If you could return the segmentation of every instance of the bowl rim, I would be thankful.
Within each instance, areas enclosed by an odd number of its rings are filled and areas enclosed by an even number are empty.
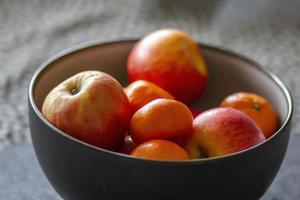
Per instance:
[[[189,164],[193,163],[196,164],[214,162],[226,159],[228,159],[243,155],[244,153],[252,151],[261,146],[271,142],[276,136],[277,138],[279,134],[283,134],[282,131],[284,129],[288,126],[292,119],[294,108],[294,104],[293,100],[292,95],[289,89],[274,73],[264,68],[260,64],[253,60],[233,50],[224,47],[206,43],[201,42],[197,42],[198,46],[218,52],[243,61],[247,63],[258,70],[266,75],[272,80],[285,96],[286,101],[288,109],[287,117],[285,119],[282,125],[272,136],[268,138],[263,142],[241,151],[220,156],[208,158],[194,159],[180,161],[166,160],[155,160],[136,157],[121,153],[101,148],[87,143],[73,137],[64,132],[57,128],[48,121],[40,111],[35,103],[34,98],[33,92],[36,84],[41,75],[47,70],[47,66],[54,62],[67,56],[74,53],[74,54],[82,50],[99,46],[112,45],[124,43],[130,43],[134,44],[138,42],[141,38],[120,38],[122,39],[108,41],[98,40],[93,40],[82,43],[65,49],[51,56],[38,67],[31,77],[28,89],[28,100],[30,105],[37,116],[51,129],[59,134],[64,137],[80,144],[95,151],[101,151],[121,158],[145,162],[165,164]]]

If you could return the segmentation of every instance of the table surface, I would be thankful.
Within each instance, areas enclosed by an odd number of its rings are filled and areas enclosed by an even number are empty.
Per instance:
[[[267,69],[279,76],[292,92],[295,104],[295,110],[292,128],[291,144],[285,160],[279,174],[263,199],[300,199],[299,153],[300,121],[300,87],[300,23],[299,0],[282,1],[278,0],[254,0],[250,1],[230,0],[182,0],[113,0],[109,1],[101,0],[93,0],[89,1],[79,0],[52,1],[34,0],[23,1],[15,0],[0,2],[0,114],[0,199],[55,199],[59,198],[50,187],[37,164],[31,147],[27,111],[27,90],[31,76],[41,63],[49,57],[66,48],[91,40],[109,41],[124,38],[133,38],[140,37],[156,29],[173,27],[181,29],[189,33],[195,40],[221,46],[236,51],[249,57],[261,64]]]

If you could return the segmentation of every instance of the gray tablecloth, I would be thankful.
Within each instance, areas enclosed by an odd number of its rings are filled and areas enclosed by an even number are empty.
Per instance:
[[[300,133],[299,101],[300,97],[300,39],[300,0],[283,1],[277,0],[255,0],[251,1],[241,0],[200,0],[196,1],[188,0],[129,0],[123,1],[119,0],[101,1],[67,0],[63,1],[37,0],[20,1],[14,0],[1,0],[0,5],[0,143],[0,149],[5,149],[10,146],[22,143],[30,143],[27,113],[27,89],[30,77],[42,61],[61,50],[86,41],[96,39],[104,41],[125,38],[139,37],[149,32],[160,28],[173,27],[186,31],[198,41],[220,45],[242,53],[255,60],[276,74],[286,83],[293,93],[295,104],[295,111],[292,134],[296,139]],[[299,172],[300,163],[296,153],[289,155],[290,160],[295,160],[291,167],[285,164],[285,170],[276,187],[276,195],[282,195],[273,199],[300,199]],[[4,199],[29,199],[31,192],[39,190],[32,184],[27,185],[28,193],[14,192],[15,183],[11,183],[5,176],[1,169],[0,174],[0,198],[9,197]],[[29,159],[34,159],[31,150],[27,146],[23,152],[17,145],[13,151],[20,157],[12,156],[8,157],[0,151],[0,162],[5,160],[13,166],[24,162],[27,154]],[[22,184],[36,180],[31,177],[19,176]],[[6,173],[12,173],[21,174],[20,169],[8,167]],[[31,161],[25,170],[39,170],[35,165],[31,168]],[[46,198],[48,190],[40,190],[41,196]],[[39,172],[31,171],[32,176],[39,176]],[[297,142],[294,148],[300,153]],[[16,183],[19,177],[15,176]]]

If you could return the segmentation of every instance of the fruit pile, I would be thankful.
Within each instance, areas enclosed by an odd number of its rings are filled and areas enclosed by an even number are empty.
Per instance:
[[[201,97],[205,90],[208,77],[208,70],[204,59],[198,46],[190,36],[180,30],[167,29],[156,31],[147,35],[136,44],[129,55],[127,65],[128,76],[131,83],[125,88],[113,77],[103,72],[97,71],[85,71],[77,74],[67,79],[51,90],[45,99],[42,108],[42,112],[49,122],[66,133],[78,139],[95,146],[146,159],[167,160],[186,160],[220,156],[244,150],[264,141],[276,132],[278,122],[277,115],[272,106],[266,99],[254,93],[240,92],[229,95],[215,108],[204,111],[189,107],[194,102]]]

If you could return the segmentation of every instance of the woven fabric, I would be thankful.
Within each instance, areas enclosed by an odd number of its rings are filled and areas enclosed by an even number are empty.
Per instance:
[[[29,140],[29,132],[27,112],[27,90],[30,78],[32,74],[42,62],[50,56],[64,49],[86,41],[96,39],[105,41],[123,38],[140,37],[154,30],[169,27],[179,28],[189,33],[198,41],[219,45],[239,52],[255,60],[279,76],[290,88],[293,93],[296,104],[296,113],[294,123],[294,130],[299,132],[299,106],[300,90],[295,87],[300,84],[300,44],[299,40],[300,32],[300,15],[297,10],[300,6],[300,1],[291,1],[287,2],[278,0],[248,1],[231,0],[227,1],[206,1],[202,0],[196,1],[142,0],[87,1],[81,0],[53,1],[31,0],[25,1],[5,0],[0,2],[0,112],[0,148],[9,145]]]
[[[0,149],[19,143],[30,142],[27,112],[27,93],[29,81],[33,73],[44,60],[62,50],[90,40],[110,41],[122,38],[133,38],[140,37],[156,29],[173,27],[181,29],[187,32],[198,41],[222,46],[248,56],[279,76],[290,89],[293,95],[295,104],[295,110],[290,148],[282,168],[275,181],[263,199],[300,199],[299,188],[299,165],[297,142],[300,136],[300,117],[299,112],[300,88],[300,11],[300,1],[294,0],[285,1],[275,0],[254,0],[250,1],[242,0],[187,0],[183,1],[179,0],[92,0],[88,1],[80,0],[29,0],[25,1],[9,0],[0,0],[0,7]],[[27,146],[18,147],[14,150],[4,150],[0,157],[1,161],[0,184],[0,198],[11,199],[54,199],[58,198],[52,189],[46,184],[44,179],[39,179],[41,173],[35,164],[28,163],[26,158],[33,159],[32,150]],[[41,185],[46,187],[42,190],[36,189]],[[29,175],[25,176],[23,172],[29,170]],[[27,185],[31,181],[37,184]],[[19,169],[15,166],[25,166]],[[16,192],[16,187],[21,189]],[[18,154],[21,150],[24,154]],[[9,160],[12,156],[15,160]]]

